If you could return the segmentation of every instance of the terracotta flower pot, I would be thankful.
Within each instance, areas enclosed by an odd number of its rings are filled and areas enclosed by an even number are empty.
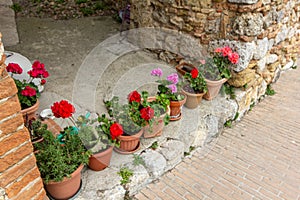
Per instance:
[[[72,173],[70,178],[64,178],[62,181],[58,182],[51,181],[47,184],[45,184],[45,187],[48,193],[55,199],[60,200],[64,199],[68,199],[72,197],[77,193],[80,188],[81,180],[81,172],[83,168],[83,165],[81,165]]]
[[[187,97],[184,93],[183,95],[185,96],[183,100],[179,101],[170,101],[170,120],[172,121],[179,120],[181,117],[182,106],[185,104]]]
[[[150,138],[157,137],[162,135],[162,133],[164,126],[164,120],[163,120],[166,114],[166,113],[162,115],[158,118],[158,119],[154,121],[151,127],[149,126],[151,125],[146,125],[144,128],[144,133],[143,137],[146,138]]]
[[[122,135],[117,137],[117,140],[120,141],[120,147],[115,147],[116,151],[120,153],[128,154],[129,153],[133,153],[139,148],[140,142],[140,137],[141,137],[143,133],[143,129],[142,128],[139,132],[133,135]]]
[[[203,97],[206,94],[204,93],[190,93],[184,90],[182,90],[184,94],[188,95],[187,96],[187,99],[185,104],[184,105],[188,108],[192,109],[197,108],[200,103],[201,102]]]
[[[195,68],[195,67],[194,65],[189,63],[184,62],[179,64],[175,67],[178,73],[183,76],[185,75],[185,73],[193,71],[191,70]]]
[[[32,120],[30,119],[35,118],[36,111],[38,110],[40,104],[38,98],[36,102],[33,106],[32,106],[28,108],[24,109],[20,111],[23,116],[24,121],[26,121],[26,119],[28,120]]]
[[[208,92],[202,97],[207,100],[211,100],[217,96],[222,86],[228,79],[223,78],[223,79],[217,81],[213,81],[206,79],[204,80],[206,80]]]
[[[112,146],[103,151],[92,155],[90,156],[88,165],[90,169],[91,169],[95,171],[100,171],[104,169],[108,166],[109,166],[112,155],[113,146],[112,148]]]

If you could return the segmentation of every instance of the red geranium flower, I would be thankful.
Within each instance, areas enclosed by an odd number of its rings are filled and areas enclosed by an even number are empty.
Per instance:
[[[42,85],[46,84],[46,80],[44,79],[41,80],[41,85]]]
[[[226,46],[223,48],[222,49],[222,55],[225,57],[232,53],[232,51],[230,47]]]
[[[114,140],[119,136],[123,134],[123,129],[121,125],[117,123],[115,123],[110,126],[110,130],[111,138]]]
[[[146,108],[142,108],[140,111],[141,117],[142,118],[147,121],[148,121],[154,117],[154,110],[150,107],[144,107]]]
[[[198,71],[199,70],[195,68],[191,71],[191,75],[193,79],[197,78],[199,73]]]
[[[72,115],[75,111],[75,109],[73,105],[69,103],[65,100],[61,100],[60,102],[55,102],[51,107],[51,109],[55,117],[60,118],[68,118],[72,116]]]
[[[36,90],[33,88],[29,86],[26,86],[24,90],[21,91],[21,95],[26,96],[27,96],[31,97],[36,95]]]
[[[134,101],[140,103],[141,101],[141,95],[136,91],[131,92],[128,96],[128,99],[129,103],[133,102]]]
[[[229,61],[233,64],[237,64],[239,60],[239,56],[238,53],[234,52],[235,53],[231,53],[230,56],[228,56]]]
[[[14,63],[9,63],[6,69],[8,73],[9,72],[15,73],[18,74],[22,74],[23,70],[22,69],[19,65],[20,64]]]

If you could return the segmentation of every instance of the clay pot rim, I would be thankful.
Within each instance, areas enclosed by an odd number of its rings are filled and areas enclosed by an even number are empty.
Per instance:
[[[182,90],[186,95],[195,96],[200,96],[206,94],[206,92],[198,93],[194,94],[196,93],[190,93],[184,90]]]
[[[127,136],[121,135],[117,137],[118,140],[129,141],[127,140],[132,140],[132,137],[136,138],[140,138],[142,136],[143,132],[143,128],[140,128],[142,129],[138,132],[132,135]]]
[[[226,82],[227,81],[229,80],[225,78],[223,78],[219,80],[210,80],[205,78],[206,83],[213,86],[216,85],[222,84]]]
[[[69,176],[71,177],[64,177],[63,180],[59,181],[55,181],[51,180],[46,184],[45,182],[46,185],[52,185],[59,184],[66,181],[70,180],[72,178],[77,174],[81,172],[84,166],[83,164],[80,164],[78,168]]]

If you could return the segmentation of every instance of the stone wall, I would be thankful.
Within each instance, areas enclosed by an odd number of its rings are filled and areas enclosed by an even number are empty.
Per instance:
[[[36,160],[33,152],[33,148],[30,139],[28,130],[24,126],[23,118],[20,112],[21,109],[17,95],[17,89],[12,78],[8,74],[5,69],[6,67],[4,63],[5,57],[3,54],[3,46],[1,42],[1,32],[0,35],[0,54],[1,58],[0,65],[0,148],[0,200],[4,200],[8,199],[12,200],[23,199],[44,199],[45,193],[39,171],[36,165]]]
[[[289,69],[295,65],[299,51],[300,31],[300,0],[188,0],[149,0],[145,1],[131,0],[132,5],[131,14],[131,28],[151,27],[172,29],[179,32],[188,34],[196,38],[199,45],[203,46],[210,54],[216,47],[229,46],[239,53],[241,58],[239,63],[234,69],[232,78],[228,81],[230,85],[240,89],[236,90],[237,97],[236,99],[239,105],[239,113],[243,115],[250,107],[250,105],[256,103],[260,97],[264,95],[267,86],[278,79],[281,71]]]

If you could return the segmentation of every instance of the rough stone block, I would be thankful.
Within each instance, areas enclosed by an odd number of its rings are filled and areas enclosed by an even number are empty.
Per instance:
[[[254,36],[256,36],[262,33],[263,29],[263,18],[262,14],[258,13],[248,13],[244,14],[240,15],[242,16],[237,16],[232,25],[234,32],[239,35]]]
[[[171,169],[173,168],[180,162],[184,155],[184,144],[180,141],[174,140],[170,140],[163,144],[162,144],[160,149],[159,150],[159,151],[165,158],[167,162],[167,169]]]
[[[151,180],[149,175],[147,171],[143,165],[139,165],[135,166],[132,164],[128,164],[126,165],[129,169],[133,170],[133,175],[134,176],[130,177],[130,183],[125,186],[128,187],[130,197],[131,196],[135,194],[140,190],[150,183]]]
[[[145,166],[151,177],[156,178],[160,176],[164,172],[167,165],[167,162],[163,155],[162,155],[159,153],[150,149],[149,148],[146,152],[141,155],[142,157],[145,161]]]
[[[247,69],[241,72],[237,73],[233,73],[231,79],[228,80],[228,83],[233,86],[238,88],[243,86],[255,79],[255,70],[254,70],[247,68]]]
[[[256,43],[256,48],[254,52],[253,57],[254,59],[259,60],[263,58],[266,54],[268,51],[269,47],[269,43],[268,38],[265,38],[261,40],[257,40]]]

